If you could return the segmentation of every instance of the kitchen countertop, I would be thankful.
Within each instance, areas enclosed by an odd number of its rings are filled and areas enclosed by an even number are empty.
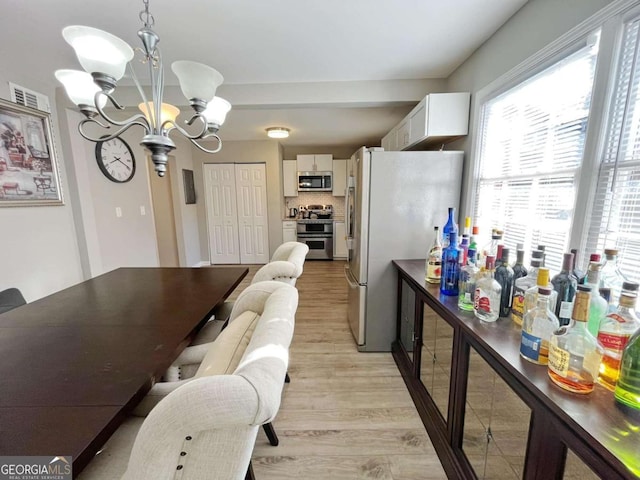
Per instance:
[[[345,220],[344,216],[339,215],[335,215],[332,219],[333,221],[344,222]],[[283,217],[282,221],[296,221],[301,218],[295,217],[291,218],[289,217]]]

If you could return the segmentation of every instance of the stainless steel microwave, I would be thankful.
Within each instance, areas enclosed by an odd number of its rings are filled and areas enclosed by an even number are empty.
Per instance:
[[[332,191],[333,188],[332,183],[332,171],[312,171],[308,172],[302,171],[298,171],[298,191],[306,191],[310,192],[315,191]]]

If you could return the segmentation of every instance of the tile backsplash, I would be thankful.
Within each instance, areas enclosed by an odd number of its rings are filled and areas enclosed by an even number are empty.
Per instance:
[[[288,212],[288,208],[297,207],[301,205],[318,204],[333,204],[334,216],[339,217],[344,217],[345,209],[345,197],[335,197],[329,192],[300,192],[297,197],[285,197],[285,218]]]

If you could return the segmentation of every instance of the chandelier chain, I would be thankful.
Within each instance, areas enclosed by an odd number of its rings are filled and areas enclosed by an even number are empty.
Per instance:
[[[144,8],[144,10],[140,12],[139,17],[142,22],[143,22],[145,27],[149,28],[153,26],[155,22],[155,20],[153,16],[149,11],[149,0],[143,0]]]

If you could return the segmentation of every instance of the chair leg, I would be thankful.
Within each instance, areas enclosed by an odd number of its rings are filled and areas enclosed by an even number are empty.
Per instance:
[[[250,462],[246,473],[245,480],[255,480],[255,476],[253,470],[251,460]]]
[[[285,376],[285,383],[290,383],[290,378],[288,372],[287,372]]]
[[[271,446],[278,446],[279,442],[279,440],[277,436],[274,428],[271,422],[264,424],[263,427],[265,433],[268,438],[269,442]]]

